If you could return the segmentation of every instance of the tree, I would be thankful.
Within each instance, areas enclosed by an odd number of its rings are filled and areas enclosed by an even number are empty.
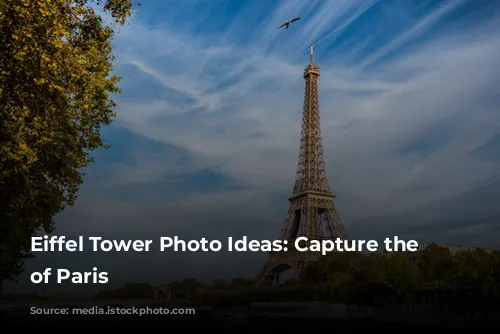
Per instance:
[[[460,252],[455,255],[455,268],[454,283],[458,286],[464,288],[470,288],[481,301],[498,297],[500,293],[500,259],[497,254],[491,253],[479,249],[472,251],[466,251]]]
[[[356,280],[376,284],[380,284],[385,281],[386,269],[386,262],[387,254],[377,253],[371,253],[363,257],[363,258],[359,265],[359,269],[356,274],[355,277]]]
[[[180,297],[186,297],[188,296],[198,289],[202,287],[202,284],[197,280],[193,278],[187,278],[180,281],[175,281],[171,283],[168,285],[172,290],[172,292],[175,296]]]
[[[117,86],[118,78],[111,75],[113,58],[111,42],[117,27],[123,24],[131,13],[132,5],[129,0],[0,0],[0,102],[0,284],[7,279],[12,279],[21,272],[23,260],[29,255],[24,250],[30,249],[30,239],[40,228],[49,234],[54,228],[54,216],[75,201],[78,189],[83,181],[83,169],[92,162],[91,151],[105,146],[100,133],[101,126],[110,123],[114,116],[112,94],[119,91]],[[116,24],[105,26],[100,15],[93,10],[97,7],[115,19]]]
[[[317,261],[310,263],[301,273],[301,280],[305,283],[318,283],[330,281],[343,281],[350,278],[352,273],[363,259],[362,253],[354,252],[331,252],[324,256],[323,256]]]
[[[228,286],[224,280],[220,279],[215,279],[213,282],[212,286],[215,288],[224,288]]]
[[[436,283],[440,285],[444,282],[448,282],[450,278],[453,268],[453,257],[448,248],[439,246],[436,244],[431,244],[423,252],[418,261],[419,268],[426,283]]]
[[[250,286],[252,282],[252,281],[249,280],[245,278],[233,278],[233,279],[230,286],[232,288],[237,288],[235,289],[242,288],[246,288]]]
[[[357,304],[370,305],[379,304],[380,302],[392,297],[394,292],[388,287],[387,280],[387,258],[389,254],[371,253],[364,256],[359,264],[358,268],[353,277],[353,287],[351,295],[352,301]]]
[[[153,298],[154,294],[154,290],[152,286],[148,283],[138,283],[129,282],[125,283],[124,288],[128,293],[131,298]]]
[[[420,272],[418,266],[413,263],[406,252],[392,252],[385,256],[385,271],[384,284],[394,293],[395,297],[409,302],[413,293],[419,290],[422,286]]]
[[[364,257],[361,253],[355,252],[331,252],[326,255],[321,257],[318,261],[312,262],[301,271],[301,282],[309,285],[314,284],[314,299],[328,299],[347,302],[351,299],[351,295],[354,275],[356,275],[360,265],[363,261]]]

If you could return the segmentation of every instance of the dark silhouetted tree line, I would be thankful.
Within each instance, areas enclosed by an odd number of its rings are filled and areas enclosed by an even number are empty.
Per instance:
[[[453,255],[447,248],[432,244],[415,259],[411,258],[408,253],[403,252],[362,254],[353,252],[332,252],[306,267],[301,274],[300,281],[290,281],[278,287],[262,289],[256,289],[246,286],[222,286],[220,282],[199,294],[195,294],[197,300],[218,305],[244,305],[251,302],[264,301],[321,301],[340,302],[354,305],[377,306],[396,304],[405,304],[436,303],[436,299],[445,307],[457,307],[467,305],[486,310],[500,306],[500,254],[490,253],[483,250],[461,251]]]

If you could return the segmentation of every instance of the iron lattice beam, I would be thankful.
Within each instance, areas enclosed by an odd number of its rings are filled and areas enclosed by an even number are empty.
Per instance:
[[[295,239],[300,236],[305,236],[310,240],[339,238],[344,239],[348,238],[334,203],[334,194],[330,191],[324,159],[321,130],[318,85],[320,73],[319,67],[315,64],[311,46],[311,53],[310,62],[304,71],[305,86],[301,133],[301,139],[296,178],[292,195],[289,199],[290,205],[280,237],[283,240],[287,240],[289,245],[293,245]],[[269,253],[269,257],[261,271],[257,276],[254,282],[255,286],[268,285],[285,270],[292,269],[296,276],[306,264],[316,260],[321,256],[310,252],[302,253],[293,249],[287,252],[275,252]]]

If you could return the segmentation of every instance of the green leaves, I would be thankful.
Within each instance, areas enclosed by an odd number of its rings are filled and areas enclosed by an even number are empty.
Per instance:
[[[92,160],[90,152],[104,145],[100,133],[100,126],[111,123],[115,115],[112,109],[115,105],[110,96],[118,91],[118,78],[111,75],[113,58],[111,41],[115,31],[104,23],[91,7],[97,4],[121,24],[130,14],[132,6],[129,0],[92,1],[86,0],[8,0],[0,2],[0,123],[0,228],[0,244],[10,244],[8,250],[0,250],[0,282],[8,276],[8,268],[16,271],[22,259],[20,251],[24,248],[31,235],[41,228],[47,231],[53,229],[53,217],[66,206],[73,203],[83,176],[83,170]]]

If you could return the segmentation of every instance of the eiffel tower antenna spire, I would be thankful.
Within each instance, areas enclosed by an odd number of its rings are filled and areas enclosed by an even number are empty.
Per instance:
[[[285,241],[289,250],[285,252],[269,252],[269,258],[254,282],[254,286],[271,285],[274,279],[279,280],[279,275],[289,269],[293,270],[296,278],[302,267],[313,261],[318,260],[321,256],[319,252],[300,252],[294,248],[295,239],[299,237],[305,237],[309,240],[329,239],[334,240],[338,238],[343,239],[348,238],[333,201],[335,196],[330,190],[328,182],[323,153],[320,119],[318,84],[320,73],[319,66],[314,64],[313,51],[313,45],[310,45],[310,61],[304,72],[305,86],[301,133],[301,139],[296,178],[292,195],[289,199],[290,205],[281,234],[281,239]]]

